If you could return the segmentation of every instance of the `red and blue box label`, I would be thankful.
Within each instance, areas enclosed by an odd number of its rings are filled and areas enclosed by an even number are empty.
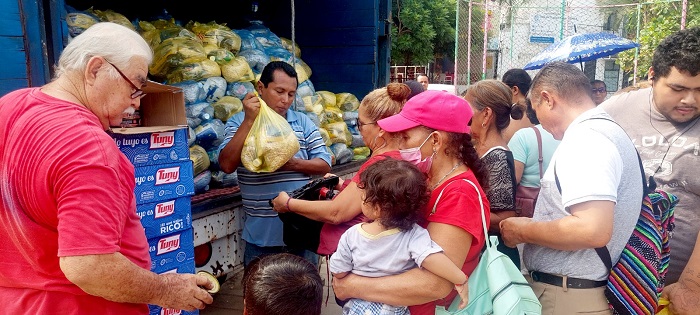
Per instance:
[[[194,247],[193,230],[189,229],[181,232],[156,238],[149,239],[149,252],[152,264],[150,270],[156,273],[160,273],[179,268],[181,265],[190,264],[194,266]]]
[[[136,201],[137,205],[175,199],[181,197],[189,196],[194,194],[194,185],[193,166],[191,160],[174,164],[158,165],[153,165],[135,168],[135,178],[136,184],[135,189]]]
[[[135,134],[130,134],[112,133],[111,135],[119,149],[129,160],[135,167],[183,162],[190,159],[188,143],[187,139],[188,135],[187,127],[168,131],[139,133]]]
[[[141,219],[141,223],[144,228],[147,239],[159,237],[165,235],[174,233],[188,229],[192,227],[191,208],[190,197],[182,197],[175,199],[152,203],[137,205],[137,213]]]

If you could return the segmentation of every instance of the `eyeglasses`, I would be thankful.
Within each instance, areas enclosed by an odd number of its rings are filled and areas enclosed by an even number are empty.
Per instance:
[[[110,62],[105,60],[105,61],[117,70],[117,72],[121,75],[123,79],[129,83],[129,84],[134,90],[130,97],[133,99],[140,98],[144,97],[146,94],[144,91],[139,88],[134,84],[132,82],[120,69]]]
[[[361,131],[363,126],[368,125],[372,125],[377,123],[375,122],[363,123],[358,119],[360,118],[356,118],[356,123],[358,127],[359,128],[357,129]]]
[[[602,88],[592,88],[592,93],[602,93],[606,92],[606,88],[600,87]]]

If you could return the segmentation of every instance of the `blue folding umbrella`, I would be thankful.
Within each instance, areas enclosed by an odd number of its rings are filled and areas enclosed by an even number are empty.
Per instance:
[[[560,61],[571,63],[579,62],[582,68],[582,62],[588,61],[615,54],[619,52],[634,48],[639,46],[639,44],[611,33],[603,32],[598,33],[578,34],[569,36],[558,42],[552,44],[532,59],[523,69],[528,70],[533,70],[541,68],[549,62]]]

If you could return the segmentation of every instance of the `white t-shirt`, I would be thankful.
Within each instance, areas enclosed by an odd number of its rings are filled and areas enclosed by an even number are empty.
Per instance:
[[[568,128],[544,175],[533,218],[534,221],[553,221],[571,215],[567,208],[573,205],[589,201],[600,200],[615,202],[613,222],[613,235],[607,246],[613,261],[617,261],[635,226],[640,213],[643,192],[642,179],[636,152],[632,143],[623,130],[613,122],[606,119],[613,119],[598,107],[582,113]],[[564,251],[531,244],[525,244],[523,258],[528,270],[598,281],[607,279],[608,270],[593,248],[574,251]],[[555,182],[555,168],[562,190],[560,194]]]

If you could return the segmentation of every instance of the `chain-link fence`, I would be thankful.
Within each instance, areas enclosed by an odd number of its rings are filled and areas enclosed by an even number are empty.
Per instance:
[[[651,2],[640,2],[629,0],[458,0],[457,9],[454,82],[458,87],[456,91],[461,92],[471,83],[486,78],[499,78],[510,68],[522,68],[534,57],[551,44],[569,35],[598,32],[610,32],[642,44],[641,48],[580,64],[582,68],[591,79],[605,80],[609,91],[614,91],[645,77],[653,49],[663,37],[688,25],[699,25],[700,4],[688,3],[689,0],[655,0]],[[693,11],[689,15],[689,6]],[[643,63],[647,68],[641,69]]]

